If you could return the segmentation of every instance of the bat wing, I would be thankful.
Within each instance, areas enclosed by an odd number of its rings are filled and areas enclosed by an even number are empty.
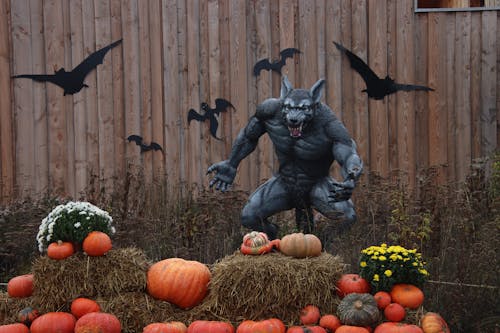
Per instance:
[[[55,84],[63,88],[64,88],[59,76],[52,74],[24,74],[20,75],[16,75],[11,77],[14,78],[28,78],[38,82],[50,82]]]
[[[150,146],[149,144],[150,149],[152,149],[156,151],[157,150],[159,150],[163,152],[163,150],[161,146],[157,143],[155,142],[151,142]]]
[[[394,91],[412,91],[416,90],[429,91],[435,91],[432,88],[420,85],[402,84],[395,83],[393,86]]]
[[[88,74],[100,64],[102,64],[104,58],[108,51],[122,42],[122,39],[121,39],[93,53],[83,60],[78,66],[74,68],[72,72],[75,76],[75,80],[76,79],[83,81]]]
[[[363,60],[353,53],[340,44],[335,42],[333,42],[340,51],[344,52],[347,56],[349,60],[351,67],[358,72],[366,83],[368,89],[375,84],[380,80],[379,78]]]
[[[298,49],[294,48],[286,48],[281,51],[280,54],[282,60],[286,60],[287,58],[291,58],[296,54],[298,54],[302,52]]]
[[[135,135],[131,135],[127,137],[127,140],[130,142],[134,141],[136,144],[137,145],[142,146],[142,144],[143,138],[141,136]]]
[[[222,112],[226,111],[228,107],[230,107],[234,109],[234,107],[230,102],[226,100],[221,98],[217,98],[215,101],[215,106],[214,113],[218,115],[221,111]]]
[[[269,60],[270,59],[260,59],[254,66],[254,72],[253,70],[254,76],[258,76],[259,75],[261,70],[270,70],[272,69],[272,65]]]
[[[205,120],[205,116],[200,114],[196,111],[194,109],[190,109],[188,112],[188,122],[189,124],[191,120],[194,120],[201,121],[201,122]]]
[[[221,139],[217,137],[216,132],[217,134],[218,125],[218,121],[214,113],[210,118],[210,129],[209,129],[212,136],[216,139],[221,140]]]

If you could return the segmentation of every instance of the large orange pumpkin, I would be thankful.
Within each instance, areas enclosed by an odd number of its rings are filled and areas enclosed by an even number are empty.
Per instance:
[[[416,286],[411,284],[394,284],[390,292],[392,302],[398,303],[404,307],[412,309],[416,309],[423,303],[424,299],[424,294],[422,290]]]
[[[239,324],[237,328],[236,333],[253,333],[257,332],[262,333],[286,333],[286,328],[284,324],[280,319],[274,318],[262,320],[261,321],[245,320]]]
[[[107,253],[112,247],[112,242],[110,237],[106,233],[99,231],[91,231],[85,238],[83,242],[82,247],[85,253],[86,253],[90,256],[101,256]]]
[[[93,312],[97,312],[101,311],[99,304],[95,301],[87,298],[81,297],[73,300],[71,304],[71,312],[77,319],[88,313]]]
[[[30,327],[30,332],[33,333],[73,333],[75,328],[76,318],[72,314],[65,312],[49,312],[40,316],[33,321]]]
[[[170,321],[172,322],[158,323],[152,323],[144,327],[143,332],[141,333],[185,333],[187,332],[187,328],[185,324],[181,322],[175,321]]]
[[[235,331],[234,327],[231,323],[227,322],[218,321],[202,320],[195,320],[188,326],[187,333],[234,333]]]
[[[19,323],[13,323],[15,324],[0,325],[0,333],[28,333],[30,332],[29,328],[25,324]]]
[[[279,246],[280,250],[283,254],[297,258],[314,257],[320,255],[322,250],[322,245],[320,239],[316,236],[312,234],[292,233],[285,236],[281,238]]]
[[[74,252],[74,247],[72,243],[70,242],[56,241],[58,242],[54,242],[50,243],[47,249],[47,256],[52,259],[59,260],[61,260],[70,257]]]
[[[197,261],[191,261],[178,258],[169,258],[155,263],[149,269],[147,275],[147,290],[149,294],[155,298],[167,301],[176,305],[184,309],[190,308],[200,303],[204,298],[208,291],[208,284],[211,278],[211,274],[207,266]]]
[[[19,297],[19,298],[31,296],[33,291],[33,278],[34,278],[33,274],[24,274],[11,278],[8,283],[7,288],[8,295],[11,297]]]
[[[118,318],[114,315],[109,313],[101,312],[92,312],[84,315],[77,320],[74,329],[74,333],[121,333],[121,324]]]
[[[370,333],[370,332],[367,328],[359,326],[344,325],[340,325],[335,331],[335,333]]]
[[[450,333],[449,327],[446,322],[442,317],[442,316],[437,313],[433,312],[427,312],[421,319],[421,326],[424,333]]]
[[[422,329],[416,325],[397,322],[384,322],[376,327],[374,331],[374,333],[423,333]]]

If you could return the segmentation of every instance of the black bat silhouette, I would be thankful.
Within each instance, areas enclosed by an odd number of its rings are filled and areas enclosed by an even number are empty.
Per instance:
[[[384,99],[385,96],[392,94],[398,91],[410,91],[415,90],[434,91],[434,89],[424,86],[419,85],[403,84],[396,83],[388,74],[384,79],[379,78],[364,61],[340,44],[334,41],[335,46],[341,51],[346,54],[349,60],[351,67],[359,73],[365,82],[367,88],[361,91],[367,93],[369,98],[380,100]]]
[[[55,72],[55,74],[25,74],[12,76],[12,78],[29,78],[39,82],[50,82],[59,86],[64,89],[64,95],[77,93],[84,87],[88,87],[84,82],[86,76],[101,63],[102,65],[105,54],[111,49],[122,42],[122,39],[117,41],[95,52],[90,55],[71,71],[67,72],[63,67]]]
[[[133,141],[137,144],[136,145],[140,146],[142,152],[153,150],[159,150],[163,152],[162,148],[158,143],[152,142],[148,145],[143,143],[143,139],[141,136],[135,135],[131,135],[126,139],[130,142]]]
[[[257,62],[254,67],[254,76],[258,76],[262,70],[273,70],[281,75],[281,71],[282,67],[286,64],[286,58],[293,58],[294,54],[301,53],[299,49],[293,48],[285,48],[280,53],[280,59],[271,63],[268,59],[262,59]]]
[[[213,109],[205,102],[201,103],[201,108],[204,112],[203,115],[191,108],[188,112],[188,123],[190,123],[193,119],[198,121],[203,122],[208,119],[210,122],[210,132],[213,137],[220,140],[216,135],[218,127],[218,121],[216,117],[222,112],[227,111],[227,108],[230,107],[234,109],[234,107],[230,102],[226,100],[218,97],[215,101],[215,108]]]

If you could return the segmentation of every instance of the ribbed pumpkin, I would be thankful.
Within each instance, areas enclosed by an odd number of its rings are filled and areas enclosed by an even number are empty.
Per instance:
[[[33,292],[33,278],[34,278],[33,274],[23,274],[25,275],[20,275],[12,278],[8,281],[7,290],[9,297],[17,297],[22,298],[31,296]]]
[[[253,231],[244,235],[242,244],[241,245],[240,250],[243,254],[252,255],[256,255],[263,254],[267,253],[271,251],[274,243],[270,242],[267,235],[263,232]]]
[[[397,322],[384,322],[376,327],[374,331],[374,333],[423,333],[422,329],[416,325]]]
[[[0,325],[0,333],[28,333],[30,332],[29,327],[21,323],[13,323],[15,324]]]
[[[390,292],[391,298],[393,302],[398,303],[404,307],[412,309],[416,309],[423,303],[424,299],[424,294],[422,290],[415,285],[407,284],[394,284]]]
[[[304,325],[302,326],[291,326],[287,329],[286,333],[326,333],[328,332],[324,328],[320,326]]]
[[[450,333],[449,327],[445,321],[440,314],[433,312],[427,312],[421,319],[421,326],[424,333]]]
[[[87,298],[81,297],[73,300],[71,304],[71,312],[77,319],[88,313],[101,311],[99,304],[95,301]]]
[[[47,256],[52,259],[59,260],[61,260],[70,257],[74,252],[74,247],[72,243],[70,242],[56,241],[58,242],[53,242],[48,245],[47,252]]]
[[[170,321],[172,322],[160,323],[152,323],[144,327],[143,332],[141,333],[186,333],[187,331],[187,327],[184,323],[176,321]]]
[[[337,308],[337,313],[341,322],[346,325],[361,326],[369,326],[375,323],[379,320],[380,314],[377,304],[373,296],[368,293],[351,293],[344,297],[339,304]]]
[[[34,309],[31,307],[26,307],[18,312],[18,320],[19,322],[24,324],[29,327],[34,320],[40,315],[38,311],[39,310]]]
[[[188,326],[187,333],[234,333],[235,331],[234,327],[231,323],[227,322],[218,321],[202,320],[195,320]]]
[[[336,333],[370,333],[370,331],[366,328],[358,326],[346,325],[340,325],[335,332]]]
[[[107,253],[112,248],[112,244],[111,239],[106,233],[99,231],[91,231],[85,238],[83,242],[82,247],[85,253],[86,253],[90,256],[101,256]]]
[[[262,333],[286,333],[286,328],[284,324],[280,319],[274,318],[262,320],[261,321],[245,320],[240,323],[237,328],[236,333],[253,333],[257,332]]]
[[[92,312],[84,315],[77,320],[74,329],[74,333],[121,333],[121,324],[118,318],[114,315],[109,313],[101,312]]]
[[[341,326],[341,322],[339,318],[335,315],[331,314],[325,314],[320,318],[319,325],[322,327],[327,329],[331,332],[335,332],[336,329],[340,326]]]
[[[320,318],[320,311],[318,307],[310,304],[311,305],[307,305],[302,309],[301,310],[299,316],[300,322],[304,325],[312,325],[317,324]]]
[[[320,239],[316,236],[312,234],[292,233],[285,236],[281,238],[279,248],[280,246],[280,250],[283,254],[297,258],[314,257],[320,255],[322,250],[322,245]]]
[[[204,298],[208,291],[208,284],[211,278],[211,274],[207,266],[197,261],[191,261],[178,258],[169,258],[158,262],[152,265],[149,269],[147,275],[147,291],[152,297],[170,302],[184,309],[190,308],[200,303]]]
[[[76,318],[72,314],[65,312],[49,312],[40,316],[33,321],[30,327],[30,332],[33,333],[73,333],[75,328]]]

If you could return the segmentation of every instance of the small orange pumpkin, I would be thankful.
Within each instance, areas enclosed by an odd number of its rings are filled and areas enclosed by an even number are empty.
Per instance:
[[[30,333],[45,333],[49,332],[68,333],[73,333],[75,326],[76,319],[72,314],[65,312],[49,312],[40,316],[33,321],[30,327]]]
[[[92,312],[84,315],[77,320],[74,329],[74,333],[103,333],[101,332],[110,333],[121,333],[121,324],[118,318],[114,315],[109,313],[101,312]]]
[[[319,238],[313,234],[294,233],[283,236],[279,244],[280,250],[283,254],[297,258],[302,258],[319,256],[322,250],[322,246],[321,242]]]
[[[20,298],[27,297],[31,296],[33,292],[33,282],[34,278],[33,274],[25,274],[14,277],[10,279],[7,285],[7,292],[10,297],[16,297]]]
[[[384,310],[384,315],[387,320],[393,322],[398,322],[402,321],[405,317],[406,316],[406,312],[405,308],[401,305],[397,303],[390,303]]]
[[[422,329],[416,325],[397,322],[384,322],[376,327],[373,333],[423,333]]]
[[[16,323],[12,324],[0,325],[0,333],[28,333],[30,332],[29,328],[25,324],[19,323]]]
[[[377,304],[378,308],[382,310],[391,303],[393,302],[389,293],[385,291],[379,291],[374,294],[375,302],[376,300]]]
[[[245,320],[240,323],[237,328],[236,333],[253,333],[257,332],[262,333],[286,333],[286,327],[280,319],[274,318],[267,319],[258,321],[249,320]]]
[[[322,316],[321,317],[319,323],[320,326],[327,329],[331,332],[335,332],[335,331],[338,327],[342,325],[340,320],[336,315],[330,314],[326,314]]]
[[[350,273],[346,273],[348,274],[343,274],[340,278],[336,283],[337,293],[340,298],[342,298],[351,293],[369,293],[371,288],[369,282],[358,274]]]
[[[423,303],[424,299],[424,294],[422,290],[416,286],[411,284],[394,284],[390,292],[391,298],[393,302],[398,303],[404,307],[412,309],[416,309]]]
[[[446,322],[439,313],[432,312],[427,312],[421,319],[421,326],[424,333],[450,333],[450,330]]]
[[[143,332],[141,333],[186,333],[187,331],[187,327],[184,323],[177,321],[170,321],[172,322],[158,323],[152,323],[144,327]]]
[[[187,333],[234,333],[235,331],[234,327],[231,323],[227,322],[220,321],[202,320],[194,320],[188,327]]]
[[[60,241],[50,243],[47,249],[47,256],[52,259],[57,260],[61,260],[70,257],[74,252],[74,247],[72,243],[70,242],[65,242],[58,240]]]
[[[34,309],[31,307],[26,307],[18,312],[18,320],[19,322],[24,324],[29,327],[34,320],[40,315],[38,311],[39,310]]]
[[[90,256],[101,256],[107,253],[112,248],[112,244],[111,239],[106,233],[99,231],[91,231],[85,238],[83,242],[82,247],[85,253],[86,253]]]
[[[300,322],[304,325],[312,325],[317,324],[320,318],[320,311],[318,307],[310,304],[311,305],[306,305],[300,312],[299,319],[300,317]]]
[[[73,300],[71,304],[71,312],[77,319],[88,313],[93,312],[100,312],[101,310],[100,305],[95,301],[87,298],[81,297]]]

